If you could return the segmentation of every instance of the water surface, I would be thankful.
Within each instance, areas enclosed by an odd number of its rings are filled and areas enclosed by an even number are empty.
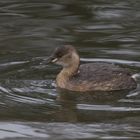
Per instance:
[[[66,0],[38,0],[1,0],[0,3],[0,139],[6,140],[11,139],[31,140],[35,139],[42,140],[52,140],[80,139],[84,140],[103,139],[112,140],[119,139],[136,140],[140,138],[140,90],[139,86],[140,82],[139,76],[140,70],[140,9],[140,1],[136,0],[114,1],[116,0],[85,0]],[[132,72],[137,73],[138,79],[138,89],[131,91],[127,91],[104,93],[97,92],[93,94],[78,94],[65,92],[59,93],[52,84],[55,80],[56,74],[60,71],[60,67],[55,65],[40,65],[40,61],[48,57],[55,47],[64,45],[65,44],[71,44],[75,46],[81,57],[81,63],[100,61],[117,64],[127,68]]]

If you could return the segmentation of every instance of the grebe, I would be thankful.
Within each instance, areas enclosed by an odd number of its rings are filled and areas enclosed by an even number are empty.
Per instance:
[[[134,79],[132,78],[130,73],[125,69],[120,67],[113,64],[97,62],[93,63],[89,63],[80,65],[80,59],[78,54],[76,50],[73,46],[69,45],[64,45],[66,46],[56,48],[56,49],[51,56],[47,59],[47,63],[54,63],[62,66],[63,68],[56,78],[56,84],[58,88],[66,89],[66,90],[83,92],[90,91],[109,91],[124,90],[128,90],[135,89],[137,85]]]

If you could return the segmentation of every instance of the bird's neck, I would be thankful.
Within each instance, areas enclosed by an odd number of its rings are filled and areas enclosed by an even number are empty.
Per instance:
[[[64,67],[58,75],[56,79],[56,82],[59,87],[63,87],[67,82],[68,81],[76,74],[77,74],[79,68],[80,60],[78,55],[75,55],[73,58],[72,62],[71,63],[68,67]]]

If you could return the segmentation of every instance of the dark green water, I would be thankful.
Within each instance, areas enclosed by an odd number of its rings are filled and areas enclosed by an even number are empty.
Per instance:
[[[79,52],[82,61],[99,61],[115,63],[128,68],[139,75],[140,71],[140,1],[138,0],[78,0],[1,0],[0,3],[0,139],[7,140],[66,140],[66,139],[73,140],[81,139],[84,140],[103,139],[108,140],[122,139],[129,140],[136,140],[140,139],[140,87],[139,89],[140,80],[138,80],[138,88],[133,91],[124,91],[116,93],[95,93],[94,95],[82,94],[76,95],[73,93],[64,92],[61,96],[52,84],[60,67],[53,65],[39,65],[38,58],[43,59],[49,55],[55,47],[67,44],[71,44],[75,46]],[[66,98],[62,100],[57,100],[60,96]]]

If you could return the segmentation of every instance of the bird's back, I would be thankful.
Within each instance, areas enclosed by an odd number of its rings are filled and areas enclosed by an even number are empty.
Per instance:
[[[131,75],[127,69],[121,68],[120,67],[113,64],[103,63],[86,63],[88,64],[84,64],[79,67],[79,72],[74,76],[70,79],[69,84],[69,90],[78,91],[109,91],[127,89],[131,89],[136,88],[136,84],[134,80],[131,77]]]

